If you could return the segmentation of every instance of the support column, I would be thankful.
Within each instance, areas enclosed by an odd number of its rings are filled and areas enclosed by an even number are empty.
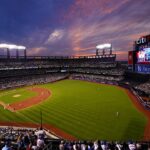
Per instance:
[[[105,55],[105,49],[103,49],[103,55]]]
[[[26,52],[26,48],[24,51],[24,59],[26,59],[26,54],[27,56]]]
[[[19,59],[19,50],[17,48],[16,53],[16,58]]]
[[[112,44],[110,50],[110,55],[112,55]]]
[[[7,49],[7,59],[10,59],[10,52],[8,48]]]
[[[98,49],[96,49],[96,56],[100,55],[98,53]]]

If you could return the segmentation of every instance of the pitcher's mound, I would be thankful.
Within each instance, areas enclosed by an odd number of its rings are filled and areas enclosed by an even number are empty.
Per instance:
[[[17,94],[12,96],[15,98],[17,98],[21,96],[20,94]]]

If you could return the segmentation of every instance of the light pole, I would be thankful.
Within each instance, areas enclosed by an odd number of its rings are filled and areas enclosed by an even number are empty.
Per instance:
[[[40,129],[43,129],[42,122],[42,110],[40,110]]]

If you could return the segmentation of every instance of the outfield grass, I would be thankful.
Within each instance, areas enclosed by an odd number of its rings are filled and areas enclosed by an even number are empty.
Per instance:
[[[6,91],[5,92],[1,92],[0,95],[0,101],[1,101],[7,104],[16,103],[14,102],[22,101],[29,98],[36,96],[38,94],[35,92],[27,90],[29,89],[23,88],[24,89],[20,88],[19,89]],[[21,95],[17,97],[13,97],[16,95]]]
[[[43,122],[46,123],[52,124],[70,134],[80,139],[96,139],[119,140],[124,140],[133,139],[137,140],[142,138],[144,131],[145,126],[147,121],[145,116],[136,109],[124,91],[117,88],[118,87],[96,84],[83,81],[67,80],[57,82],[38,86],[46,88],[51,89],[52,95],[48,100],[41,103],[30,108],[25,109],[20,111],[16,113],[12,113],[0,107],[0,113],[2,114],[1,121],[12,121],[12,120],[28,122],[40,123],[40,109],[43,113]],[[120,116],[115,115],[118,111]]]

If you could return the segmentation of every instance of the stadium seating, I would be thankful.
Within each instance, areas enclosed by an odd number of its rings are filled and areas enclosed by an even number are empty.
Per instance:
[[[51,134],[47,134],[47,131],[46,131],[42,129],[23,128],[19,128],[15,127],[16,128],[8,127],[0,127],[0,149],[2,149],[4,147],[9,147],[13,149],[11,150],[42,150],[51,142],[49,142],[52,138],[54,141],[54,136],[51,136]]]
[[[8,128],[0,127],[0,149],[2,149],[4,147],[10,148],[13,150],[149,150],[150,146],[150,142],[138,141],[131,141],[133,140],[125,141],[108,141],[104,140],[88,141],[67,141],[59,139],[55,139],[48,135],[47,134],[45,130],[41,129],[23,128],[25,129],[15,128],[10,127]]]
[[[20,76],[11,78],[9,77],[5,78],[5,81],[2,77],[2,79],[0,79],[0,87],[1,91],[3,89],[13,88],[17,87],[26,86],[38,84],[42,84],[56,81],[64,79],[69,75],[65,73],[60,74],[54,73],[51,74],[39,75],[22,76]]]

